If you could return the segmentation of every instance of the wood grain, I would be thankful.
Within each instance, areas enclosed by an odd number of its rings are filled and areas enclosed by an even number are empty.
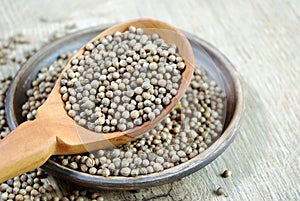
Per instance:
[[[0,26],[0,35],[4,38],[8,38],[11,34],[22,32],[31,38],[33,46],[38,46],[41,41],[55,31],[62,29],[69,23],[76,23],[79,29],[95,25],[119,21],[139,17],[154,17],[170,23],[202,38],[219,48],[232,62],[237,68],[242,78],[245,93],[246,109],[242,126],[234,142],[225,153],[203,169],[178,182],[137,192],[119,191],[101,191],[106,200],[237,200],[299,200],[300,194],[299,184],[300,180],[299,136],[300,132],[300,96],[299,92],[300,64],[299,50],[300,42],[300,2],[295,0],[287,1],[257,0],[205,1],[201,0],[179,1],[158,0],[141,2],[132,0],[124,1],[120,0],[110,1],[62,1],[20,1],[13,3],[7,0],[2,0],[0,10],[1,15]],[[217,196],[212,192],[221,185],[228,193],[228,197]],[[1,76],[13,73],[15,68],[1,66]],[[230,169],[233,173],[232,177],[224,179],[218,175],[226,169]],[[69,12],[63,12],[64,7],[70,7]],[[42,22],[39,17],[47,19]]]

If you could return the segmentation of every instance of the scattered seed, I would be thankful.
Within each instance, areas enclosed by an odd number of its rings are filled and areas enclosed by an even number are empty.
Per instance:
[[[223,178],[227,178],[231,176],[232,174],[233,173],[229,170],[225,170],[221,175]]]
[[[222,187],[218,187],[216,191],[215,189],[215,194],[219,196],[224,195],[226,197],[227,197],[227,193],[225,191]]]

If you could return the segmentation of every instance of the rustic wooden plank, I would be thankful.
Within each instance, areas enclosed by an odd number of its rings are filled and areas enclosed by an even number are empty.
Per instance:
[[[244,119],[241,129],[233,144],[218,158],[212,163],[203,169],[180,181],[175,183],[143,190],[137,193],[124,191],[100,191],[106,200],[276,200],[300,200],[300,190],[298,186],[300,182],[299,134],[300,130],[300,96],[299,92],[300,64],[299,50],[300,40],[300,17],[299,13],[300,1],[245,0],[220,1],[216,0],[208,1],[158,1],[123,1],[119,0],[111,1],[55,1],[51,0],[39,1],[20,1],[13,3],[6,0],[1,0],[0,12],[1,16],[0,25],[0,38],[6,38],[18,32],[22,32],[30,37],[33,46],[37,47],[41,45],[41,41],[55,31],[63,29],[66,24],[77,23],[78,29],[138,17],[155,17],[170,23],[196,35],[212,43],[224,53],[233,63],[237,67],[242,79],[246,98]],[[0,68],[1,76],[14,73],[17,68],[8,65]],[[228,193],[228,198],[215,196],[213,191],[221,185]],[[232,177],[224,179],[218,175],[225,169],[230,169],[233,173]],[[66,7],[70,7],[70,12],[63,12]]]

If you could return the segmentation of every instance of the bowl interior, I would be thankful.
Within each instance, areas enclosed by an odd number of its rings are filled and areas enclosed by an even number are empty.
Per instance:
[[[134,178],[112,177],[107,178],[99,176],[94,176],[71,170],[62,166],[50,160],[43,166],[48,172],[65,179],[74,181],[78,184],[89,187],[96,188],[123,189],[139,189],[171,182],[192,173],[208,164],[224,151],[233,139],[239,126],[241,114],[243,109],[243,103],[241,87],[235,71],[231,63],[217,50],[209,44],[202,40],[190,34],[184,32],[188,38],[194,51],[195,58],[195,62],[205,69],[210,79],[215,81],[223,90],[226,94],[226,98],[224,102],[224,126],[222,134],[202,153],[187,162],[161,172]],[[61,54],[78,49],[92,38],[104,30],[107,26],[88,29],[74,33],[56,41],[45,47],[32,56],[17,73],[8,91],[6,103],[6,110],[8,125],[12,129],[26,120],[22,116],[22,106],[26,100],[26,92],[35,78],[39,70],[53,63],[57,58]]]

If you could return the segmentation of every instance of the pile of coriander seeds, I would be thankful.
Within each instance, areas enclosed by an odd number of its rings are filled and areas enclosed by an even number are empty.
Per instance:
[[[51,201],[71,201],[75,200],[90,201],[103,201],[101,194],[92,190],[89,191],[80,189],[79,191],[77,187],[70,189],[70,192],[66,191],[62,195],[58,189],[54,182],[50,184],[51,177],[43,170],[40,167],[34,170],[15,177],[0,184],[0,200],[3,201]],[[0,141],[8,135],[11,131],[8,126],[6,119],[5,104],[6,93],[11,82],[13,75],[27,59],[35,53],[37,49],[32,49],[33,44],[30,43],[23,34],[18,33],[18,34],[12,36],[7,39],[0,38],[0,72],[1,76],[0,83]],[[72,55],[62,55],[62,61],[65,61],[65,59]],[[39,47],[45,44],[40,40],[40,43]],[[67,30],[60,30],[66,34]],[[46,69],[47,73],[50,69]],[[44,89],[48,91],[46,86]],[[58,76],[56,71],[55,75]],[[53,79],[57,80],[57,77]],[[49,77],[47,79],[49,82]]]
[[[56,191],[54,187],[49,183],[48,179],[48,175],[45,171],[40,168],[34,170],[15,177],[6,181],[6,182],[0,184],[0,200],[7,201],[5,200],[12,201],[14,200],[19,201],[38,201],[42,200],[47,201],[53,200],[54,201],[61,201],[82,200],[103,201],[103,197],[99,193],[95,192],[88,192],[85,190],[73,190],[70,194],[63,196],[58,196]],[[0,141],[10,133],[10,130],[7,124],[4,105],[5,97],[8,88],[11,82],[11,77],[9,77],[0,80],[0,137]],[[59,58],[57,63],[61,63],[58,61],[64,61]],[[64,58],[68,57],[65,54]],[[48,72],[48,69],[44,69]],[[58,69],[57,67],[54,69]]]
[[[6,96],[5,95],[11,82],[12,78],[10,77],[8,77],[8,78],[4,80],[0,80],[0,140],[1,140],[8,135],[10,131],[7,124],[5,113],[5,100]]]
[[[153,173],[162,171],[188,161],[202,152],[217,138],[223,127],[222,120],[224,107],[223,102],[225,95],[217,84],[213,81],[209,80],[204,70],[196,66],[193,78],[189,87],[181,100],[166,117],[160,124],[140,138],[127,144],[110,149],[96,151],[92,153],[64,156],[54,156],[50,159],[61,165],[76,171],[88,174],[108,177],[113,176],[135,177],[141,175],[147,175]],[[71,53],[62,56],[49,67],[41,70],[32,84],[32,89],[27,90],[28,100],[23,107],[23,115],[28,118],[35,117],[35,113],[41,97],[46,98],[50,92],[43,86],[53,86],[58,76],[53,76],[52,80],[46,78],[62,70],[68,59]]]
[[[157,33],[145,34],[143,29],[129,26],[128,30],[122,32],[117,32],[111,35],[107,35],[86,45],[83,53],[75,58],[71,62],[71,67],[62,73],[61,85],[60,92],[69,116],[73,118],[78,124],[95,132],[100,133],[107,133],[117,131],[122,131],[136,127],[141,125],[145,122],[154,120],[169,103],[170,105],[171,100],[177,93],[181,80],[181,75],[185,68],[185,64],[182,58],[177,52],[177,48],[175,44],[168,45]]]

